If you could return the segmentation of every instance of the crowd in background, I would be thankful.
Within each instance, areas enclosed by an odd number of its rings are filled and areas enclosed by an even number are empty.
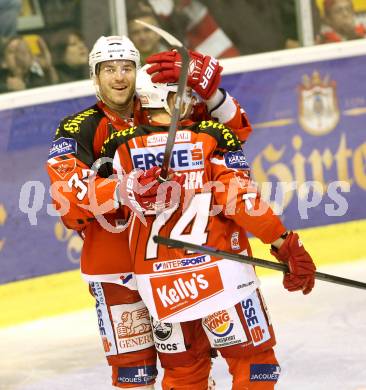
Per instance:
[[[110,35],[111,31],[110,16],[108,6],[103,2],[87,0],[0,0],[0,92],[17,91],[42,86],[85,79],[89,77],[88,56],[92,43],[101,35]]]
[[[113,32],[110,11],[106,2],[95,0],[0,0],[0,92],[17,91],[29,88],[84,79],[88,78],[88,53],[93,42],[101,35],[109,35]],[[139,19],[161,27],[170,32],[192,49],[219,58],[224,58],[296,47],[300,46],[297,28],[295,0],[125,0],[126,5],[128,34],[141,53],[142,61],[150,54],[168,49],[166,45],[156,33],[133,21]],[[318,44],[362,38],[366,37],[365,18],[366,0],[312,0],[312,16],[314,32],[314,42]],[[363,12],[356,12],[354,4],[365,2]]]

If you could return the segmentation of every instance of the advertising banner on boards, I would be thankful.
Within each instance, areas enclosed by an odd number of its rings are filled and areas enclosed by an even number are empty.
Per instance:
[[[362,56],[350,58],[319,62],[226,76],[223,86],[238,99],[247,112],[254,128],[253,134],[248,141],[244,149],[252,169],[253,178],[259,183],[273,183],[263,187],[263,193],[266,193],[289,228],[296,229],[366,218],[366,208],[362,206],[366,196],[366,95],[363,75],[366,58]]]

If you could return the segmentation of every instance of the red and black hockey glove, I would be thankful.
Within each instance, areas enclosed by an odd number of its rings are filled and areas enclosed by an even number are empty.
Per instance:
[[[161,172],[161,167],[153,167],[146,171],[136,169],[125,175],[120,183],[119,192],[121,203],[127,206],[134,212],[141,213],[148,211],[153,211],[158,212],[174,206],[180,202],[181,188],[185,180],[185,176],[174,173],[170,168],[167,182],[160,183],[158,180]]]
[[[223,68],[220,66],[218,60],[210,56],[205,56],[197,52],[190,51],[190,64],[187,85],[190,87],[205,100],[210,98],[218,88],[221,80],[221,72]],[[153,65],[146,71],[153,76],[152,77],[152,82],[169,83],[174,83],[178,82],[181,66],[181,55],[176,51],[167,51],[149,56],[145,62]]]
[[[284,275],[283,284],[286,289],[291,292],[293,291],[302,290],[303,294],[307,294],[311,292],[315,282],[315,275],[316,267],[311,257],[302,244],[297,233],[290,232],[287,236],[279,249],[272,246],[270,252],[275,258],[281,262],[288,264],[290,272]]]

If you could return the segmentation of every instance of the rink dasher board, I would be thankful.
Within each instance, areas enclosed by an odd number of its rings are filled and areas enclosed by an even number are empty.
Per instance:
[[[68,271],[79,267],[79,258],[82,244],[80,238],[63,230],[57,218],[47,215],[45,205],[51,202],[46,193],[43,207],[38,216],[39,222],[37,226],[30,226],[26,215],[19,211],[18,201],[21,185],[28,180],[40,181],[47,192],[49,181],[43,166],[56,128],[61,118],[86,107],[95,101],[93,86],[90,80],[77,82],[0,95],[0,163],[2,167],[0,207],[0,240],[3,244],[0,253],[2,268],[0,284],[33,277]],[[283,142],[289,152],[280,161],[295,178],[291,164],[293,157],[299,156],[309,160],[314,146],[322,153],[329,148],[334,155],[341,147],[341,143],[346,139],[347,147],[343,146],[343,153],[347,153],[347,148],[361,155],[364,138],[363,126],[365,122],[362,116],[346,116],[347,107],[341,107],[339,114],[341,118],[340,125],[324,136],[315,138],[305,132],[298,124],[296,97],[294,91],[300,84],[303,74],[311,76],[314,70],[319,70],[323,79],[331,69],[331,80],[334,74],[340,90],[347,83],[347,89],[340,94],[341,102],[354,99],[352,93],[360,90],[365,95],[364,78],[349,80],[346,72],[350,66],[360,72],[366,70],[366,42],[361,40],[350,42],[317,46],[234,58],[220,61],[225,67],[222,85],[234,96],[238,98],[241,104],[248,112],[255,129],[248,143],[248,161],[255,162],[256,154],[263,155],[272,142],[278,152]],[[355,186],[349,198],[350,209],[342,219],[324,218],[324,203],[314,209],[307,220],[299,219],[295,197],[284,214],[284,221],[289,228],[298,229],[344,222],[366,218],[366,210],[359,201],[364,198],[365,190]],[[289,124],[281,126],[273,124],[283,106],[291,108]],[[287,131],[293,131],[293,140],[301,141],[303,145],[298,151],[294,149]],[[338,179],[335,164],[331,171],[323,170],[331,178]],[[340,245],[347,245],[347,240],[341,240]],[[266,160],[265,170],[271,168]],[[327,248],[332,249],[332,243],[328,242]],[[359,177],[362,169],[357,167]],[[311,167],[307,166],[306,176]]]
[[[297,48],[257,54],[235,57],[227,59],[220,59],[220,63],[223,67],[223,75],[233,74],[300,64],[351,57],[361,56],[366,54],[366,40],[355,40],[353,41],[343,42],[319,45],[308,47]],[[83,80],[58,85],[35,88],[24,91],[5,93],[0,95],[0,111],[9,109],[59,101],[94,95],[94,88],[91,80]]]

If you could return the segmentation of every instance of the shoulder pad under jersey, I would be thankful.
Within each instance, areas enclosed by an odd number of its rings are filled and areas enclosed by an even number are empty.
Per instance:
[[[219,148],[221,149],[233,151],[241,149],[241,143],[240,141],[233,131],[221,123],[210,120],[206,121],[201,121],[198,127],[198,131],[209,135],[216,139]]]
[[[137,136],[137,128],[138,127],[134,126],[129,128],[117,131],[113,131],[109,137],[104,141],[101,151],[101,156],[104,156],[113,157],[114,154],[117,148],[121,145],[127,142],[128,140]]]
[[[89,130],[90,129],[97,126],[102,118],[104,117],[103,113],[100,111],[96,105],[93,106],[74,114],[63,119],[60,125],[60,129],[67,133],[71,136],[76,135]]]
[[[73,115],[64,118],[61,122],[55,133],[54,142],[63,138],[67,142],[76,142],[76,152],[74,153],[77,158],[90,166],[92,165],[94,161],[93,144],[96,131],[100,122],[104,116],[102,112],[94,105]],[[72,138],[76,141],[71,141]]]

